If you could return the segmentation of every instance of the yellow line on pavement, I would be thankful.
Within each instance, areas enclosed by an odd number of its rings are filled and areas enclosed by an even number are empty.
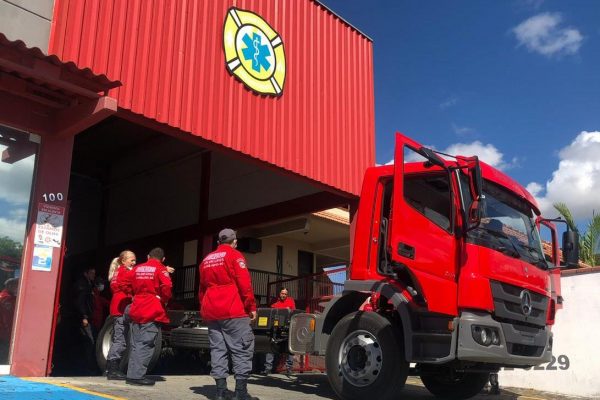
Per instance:
[[[80,392],[97,396],[112,400],[129,400],[123,397],[113,396],[108,394],[97,392],[90,390],[78,387],[70,384],[58,382],[41,378],[22,378],[22,379],[34,382],[43,383],[49,384],[74,390]]]
[[[524,399],[535,400],[547,400],[544,398],[528,396],[519,396],[518,399],[520,400]]]

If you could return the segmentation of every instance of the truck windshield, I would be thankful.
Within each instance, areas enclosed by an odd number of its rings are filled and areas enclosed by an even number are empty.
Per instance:
[[[512,257],[519,258],[537,267],[546,269],[547,266],[543,252],[540,237],[535,224],[533,209],[523,200],[499,186],[488,181],[484,181],[483,192],[485,198],[482,202],[482,216],[480,226],[468,233],[467,240],[476,244],[494,249]],[[471,198],[466,181],[461,178],[461,190],[467,209],[470,204]]]

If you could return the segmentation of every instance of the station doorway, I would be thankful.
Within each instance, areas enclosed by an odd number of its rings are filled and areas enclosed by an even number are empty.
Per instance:
[[[197,278],[194,266],[214,245],[213,235],[225,226],[237,229],[303,213],[347,204],[352,200],[339,193],[334,193],[308,179],[290,175],[227,149],[181,136],[168,134],[118,114],[75,136],[71,168],[65,252],[60,283],[60,306],[55,331],[52,364],[52,375],[74,375],[91,373],[89,363],[82,354],[79,322],[74,306],[74,285],[88,267],[95,267],[96,283],[103,283],[104,290],[96,295],[108,301],[110,292],[107,276],[110,261],[126,248],[135,252],[139,263],[144,261],[150,248],[161,246],[165,251],[168,265],[174,267],[174,308],[197,310]]]

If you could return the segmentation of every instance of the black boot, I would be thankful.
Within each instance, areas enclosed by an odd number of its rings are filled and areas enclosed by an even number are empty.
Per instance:
[[[243,379],[237,379],[236,382],[235,390],[235,394],[233,398],[233,400],[260,400],[259,398],[251,396],[247,391],[247,380]]]
[[[112,361],[107,361],[107,379],[110,380],[124,380],[126,379],[126,375],[122,372],[120,370],[120,360],[110,360]]]
[[[230,400],[232,396],[231,397],[231,393],[227,388],[227,383],[225,378],[217,378],[219,379],[215,379],[216,383],[216,393],[215,400]]]
[[[126,384],[141,386],[151,386],[155,384],[155,381],[144,376],[143,378],[137,379],[127,378],[126,380]]]

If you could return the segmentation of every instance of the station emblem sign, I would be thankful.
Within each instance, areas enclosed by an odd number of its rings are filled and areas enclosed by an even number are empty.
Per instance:
[[[227,70],[242,82],[246,87],[259,94],[275,96],[282,96],[286,72],[286,63],[283,42],[279,34],[260,16],[252,12],[233,7],[228,10],[224,25],[223,42]]]

